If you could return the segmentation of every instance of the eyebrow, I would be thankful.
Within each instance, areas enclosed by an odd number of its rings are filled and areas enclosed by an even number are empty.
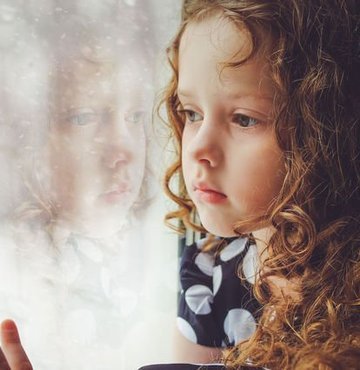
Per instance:
[[[248,93],[243,94],[241,93],[236,93],[232,94],[228,94],[227,98],[238,99],[246,99],[251,98],[261,100],[268,100],[272,101],[273,99],[273,97],[268,95],[264,95]]]

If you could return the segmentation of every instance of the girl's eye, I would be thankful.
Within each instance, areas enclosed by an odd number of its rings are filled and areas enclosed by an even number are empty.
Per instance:
[[[179,112],[185,114],[187,120],[191,122],[194,122],[201,121],[203,118],[200,114],[196,112],[191,110],[185,109],[186,110],[182,110]]]
[[[142,111],[137,111],[133,112],[125,113],[124,120],[129,123],[134,123],[134,124],[142,122],[144,117],[144,112]]]
[[[261,122],[257,119],[256,118],[250,117],[246,115],[238,113],[233,115],[232,122],[242,127],[251,127]]]
[[[66,116],[66,121],[72,125],[80,126],[84,126],[92,124],[97,124],[100,120],[99,114],[87,112],[89,113],[84,113],[72,114],[67,117]]]

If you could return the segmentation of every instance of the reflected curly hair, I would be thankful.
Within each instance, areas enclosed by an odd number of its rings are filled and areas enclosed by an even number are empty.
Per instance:
[[[170,125],[177,150],[177,159],[167,171],[165,185],[166,193],[179,205],[179,209],[166,215],[167,222],[179,217],[185,226],[204,231],[201,225],[194,223],[195,208],[186,191],[181,171],[181,139],[185,118],[178,112],[180,104],[177,94],[179,43],[188,23],[201,21],[217,13],[251,34],[252,49],[247,59],[226,66],[233,68],[261,53],[267,36],[271,34],[271,50],[267,55],[276,92],[274,100],[274,125],[278,143],[284,154],[286,174],[282,188],[266,214],[266,221],[276,229],[268,244],[269,257],[264,261],[254,288],[255,294],[264,307],[255,333],[250,339],[225,352],[224,361],[228,369],[241,369],[251,363],[255,366],[265,366],[271,369],[357,369],[360,362],[360,180],[360,45],[359,2],[355,0],[228,0],[184,0],[182,25],[167,53],[174,73],[164,96]],[[273,294],[270,282],[273,277],[297,283],[296,300],[283,293],[279,295]],[[245,234],[264,219],[239,220],[233,229],[240,235]],[[179,179],[180,188],[174,190],[173,179]]]

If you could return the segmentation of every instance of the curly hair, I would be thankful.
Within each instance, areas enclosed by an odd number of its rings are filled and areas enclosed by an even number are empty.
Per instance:
[[[265,366],[272,369],[357,369],[360,361],[360,264],[360,124],[360,45],[359,2],[355,0],[185,0],[180,28],[167,54],[174,74],[164,95],[170,126],[177,150],[177,159],[167,171],[165,179],[165,191],[180,207],[166,216],[167,222],[179,217],[185,226],[204,231],[203,227],[194,222],[195,207],[186,192],[181,171],[181,139],[185,119],[178,111],[180,104],[177,94],[179,45],[186,26],[192,22],[200,22],[216,12],[251,34],[252,49],[247,61],[260,53],[271,34],[271,50],[267,57],[276,91],[274,102],[275,119],[274,124],[277,140],[285,159],[286,174],[282,188],[266,214],[266,219],[275,231],[268,243],[269,257],[264,261],[254,288],[256,297],[263,305],[263,311],[255,333],[250,339],[225,352],[224,361],[228,369],[240,369],[251,363],[255,366]],[[296,283],[298,294],[295,300],[285,294],[274,295],[270,284],[272,276]],[[246,233],[261,219],[240,220],[233,230],[240,235]],[[174,190],[172,183],[174,178],[179,179],[180,188]],[[227,63],[230,68],[242,64],[243,60],[236,63]]]

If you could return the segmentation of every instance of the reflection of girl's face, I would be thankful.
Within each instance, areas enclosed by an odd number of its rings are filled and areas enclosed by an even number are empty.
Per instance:
[[[144,174],[145,160],[145,144],[144,119],[145,105],[144,86],[141,69],[133,66],[122,66],[116,69],[110,65],[100,65],[84,60],[78,60],[65,67],[58,77],[56,107],[51,128],[50,157],[53,174],[53,186],[60,219],[78,231],[94,235],[102,235],[115,231],[122,223],[129,210],[138,197]]]

